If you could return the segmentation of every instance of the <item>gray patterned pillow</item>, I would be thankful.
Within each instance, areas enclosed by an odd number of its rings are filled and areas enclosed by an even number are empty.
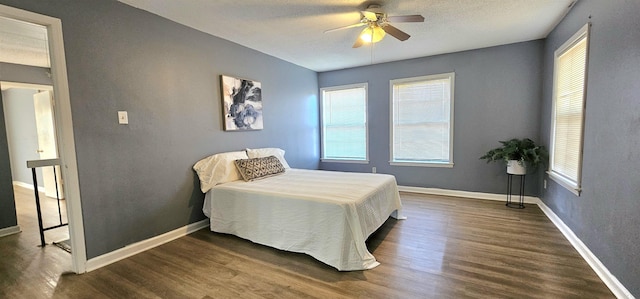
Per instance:
[[[285,172],[285,169],[277,157],[273,156],[266,157],[245,159],[238,159],[234,161],[236,166],[242,177],[246,181],[250,181],[275,175],[280,174]]]

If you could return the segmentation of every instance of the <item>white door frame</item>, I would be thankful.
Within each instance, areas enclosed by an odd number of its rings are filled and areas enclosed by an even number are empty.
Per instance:
[[[0,5],[0,16],[37,24],[47,27],[54,93],[57,97],[53,108],[56,127],[56,136],[61,163],[61,170],[65,186],[70,237],[72,250],[72,261],[73,271],[78,274],[86,272],[86,252],[78,175],[69,91],[61,21],[60,19],[47,16],[3,5]]]

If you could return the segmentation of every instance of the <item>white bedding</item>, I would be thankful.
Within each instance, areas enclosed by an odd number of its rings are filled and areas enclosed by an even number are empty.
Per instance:
[[[233,234],[257,243],[289,251],[305,253],[341,271],[371,269],[379,264],[371,253],[367,250],[365,242],[369,235],[379,228],[393,212],[395,218],[401,218],[401,204],[395,177],[390,175],[294,169],[287,169],[285,174],[250,182],[234,181],[218,185],[206,193],[203,211],[211,220],[210,227],[212,231]]]

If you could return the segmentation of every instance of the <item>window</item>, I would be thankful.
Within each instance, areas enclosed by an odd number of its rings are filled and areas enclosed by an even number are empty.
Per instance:
[[[410,165],[440,167],[453,167],[452,155],[454,84],[454,73],[394,80],[391,81],[392,104],[391,115],[391,165]]]
[[[367,139],[368,139],[367,124],[367,84],[354,84],[356,85],[340,86],[321,89],[322,133],[322,161],[333,160],[363,162],[367,162],[368,158]]]
[[[551,154],[550,169],[548,173],[551,178],[577,195],[580,195],[584,117],[588,48],[588,42],[589,24],[587,24],[564,44],[555,51],[554,66],[553,104],[551,132]]]

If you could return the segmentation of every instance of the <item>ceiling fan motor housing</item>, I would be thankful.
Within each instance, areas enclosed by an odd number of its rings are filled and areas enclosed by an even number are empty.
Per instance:
[[[381,5],[377,4],[372,4],[367,7],[366,11],[372,12],[378,14],[384,14],[384,11],[382,10]]]

